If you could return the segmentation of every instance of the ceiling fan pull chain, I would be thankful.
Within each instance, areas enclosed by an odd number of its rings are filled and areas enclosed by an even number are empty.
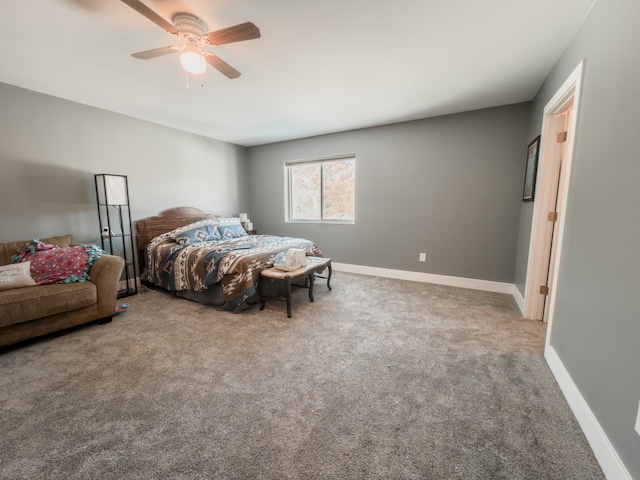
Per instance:
[[[189,75],[187,71],[185,71],[185,74],[186,88],[188,90],[190,89],[189,80]]]

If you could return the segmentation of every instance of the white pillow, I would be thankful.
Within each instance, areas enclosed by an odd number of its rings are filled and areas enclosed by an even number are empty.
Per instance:
[[[23,287],[36,285],[30,273],[30,261],[2,266],[0,266],[0,291]]]

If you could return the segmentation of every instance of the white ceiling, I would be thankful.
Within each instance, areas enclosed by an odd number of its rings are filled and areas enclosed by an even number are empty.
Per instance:
[[[213,51],[243,74],[232,81],[210,67],[202,77],[191,77],[189,90],[177,54],[144,61],[131,58],[131,53],[178,43],[174,37],[118,0],[24,0],[3,2],[0,20],[0,82],[6,83],[225,141],[248,146],[501,105],[531,100],[596,0],[251,0],[142,0],[168,21],[176,11],[194,13],[205,21],[211,31],[248,21],[258,25],[262,38],[216,47]]]

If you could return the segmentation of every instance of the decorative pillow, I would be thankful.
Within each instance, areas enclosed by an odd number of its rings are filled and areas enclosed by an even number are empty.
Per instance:
[[[232,218],[218,218],[213,220],[217,223],[216,224],[219,232],[223,240],[246,236],[248,235],[244,229],[238,217],[234,217]]]
[[[188,245],[199,242],[208,241],[218,241],[222,238],[215,223],[215,219],[205,219],[173,230],[168,235],[181,245]]]
[[[12,259],[13,264],[21,263],[29,261],[31,276],[37,285],[56,283],[63,283],[82,282],[86,280],[92,263],[104,253],[100,248],[94,245],[85,245],[63,248],[41,242],[35,239],[32,244],[17,252]]]
[[[10,289],[37,285],[30,273],[30,267],[31,263],[28,261],[23,263],[0,266],[0,291]]]

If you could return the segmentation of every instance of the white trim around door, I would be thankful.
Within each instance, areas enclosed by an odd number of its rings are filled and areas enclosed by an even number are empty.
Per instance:
[[[537,190],[533,213],[524,301],[524,317],[532,319],[543,319],[544,308],[548,309],[547,345],[552,331],[552,319],[557,291],[555,287],[561,258],[564,226],[566,219],[565,207],[569,186],[569,181],[574,151],[577,123],[585,62],[583,59],[545,107],[543,118],[540,157],[538,165],[536,186]],[[568,134],[566,144],[559,153],[556,143],[556,135],[560,122],[565,120],[562,116],[568,109],[572,109],[567,127]],[[547,280],[552,287],[546,301],[548,302],[545,308],[544,298],[540,292],[540,286],[547,285]],[[556,158],[559,154],[563,157],[561,187],[558,191],[558,177],[559,173]],[[548,219],[549,212],[557,208],[558,214],[554,227]],[[552,236],[554,238],[556,253],[550,269],[551,252],[550,248]],[[547,279],[548,271],[552,273],[552,278]]]

